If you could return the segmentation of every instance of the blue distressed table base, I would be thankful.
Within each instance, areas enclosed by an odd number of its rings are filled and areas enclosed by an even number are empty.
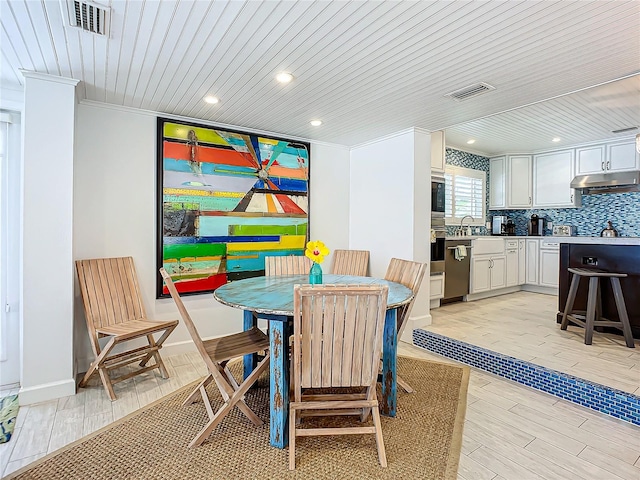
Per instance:
[[[385,317],[385,322],[383,336],[383,358],[382,363],[383,367],[382,372],[382,397],[379,402],[381,414],[392,417],[396,417],[397,399],[397,309],[387,309]]]
[[[269,322],[270,360],[270,444],[275,447],[283,449],[288,445],[289,390],[289,338],[291,334],[289,325],[291,317],[284,315],[257,314],[260,319],[264,319]],[[248,376],[256,365],[255,355],[245,355],[244,360],[244,378]],[[248,329],[256,325],[256,318],[252,311],[244,310],[244,328]]]

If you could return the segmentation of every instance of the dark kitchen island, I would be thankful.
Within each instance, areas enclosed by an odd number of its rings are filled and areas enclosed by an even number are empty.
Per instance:
[[[565,306],[570,284],[571,275],[567,268],[595,268],[613,272],[626,273],[629,277],[620,279],[621,285],[634,338],[640,338],[640,245],[622,245],[606,243],[570,243],[560,243],[560,262],[558,308],[557,320],[560,324]],[[609,279],[601,279],[603,316],[611,320],[619,320]],[[586,310],[588,283],[584,278],[580,284],[573,310]],[[622,334],[621,330],[605,328],[607,332]]]

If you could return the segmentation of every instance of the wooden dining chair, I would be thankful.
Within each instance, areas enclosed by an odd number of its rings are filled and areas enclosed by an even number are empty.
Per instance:
[[[255,327],[246,331],[203,341],[198,332],[171,278],[164,268],[160,268],[160,272],[193,341],[206,366],[209,373],[196,387],[183,403],[185,405],[195,402],[200,394],[209,417],[209,421],[190,443],[189,447],[198,446],[204,442],[216,427],[235,406],[255,425],[260,425],[264,423],[247,405],[244,398],[247,391],[256,381],[269,365],[269,339],[262,331]],[[242,383],[238,384],[228,367],[228,362],[232,359],[259,352],[265,350],[265,356]],[[214,414],[206,388],[213,380],[216,384],[224,401],[222,406]]]
[[[295,469],[295,453],[297,437],[306,436],[356,434],[375,434],[379,461],[383,468],[387,465],[376,392],[376,383],[379,369],[388,292],[388,285],[295,285],[294,290],[294,329],[292,359],[294,389],[293,400],[290,404],[289,431],[289,469]],[[373,426],[305,428],[298,421],[301,416],[312,416],[359,415],[363,423],[370,413],[373,417]],[[333,393],[320,392],[316,389],[331,388]],[[354,392],[354,387],[359,387],[362,393]]]
[[[341,275],[367,276],[369,263],[370,252],[366,250],[334,250],[332,272],[331,273]]]
[[[426,264],[424,263],[392,258],[384,278],[389,281],[402,284],[412,290],[413,296],[411,301],[397,309],[397,338],[400,339],[405,329],[414,303],[422,282],[426,268]],[[414,389],[405,381],[399,375],[396,382],[408,393],[413,393]]]
[[[287,256],[269,256],[265,257],[265,276],[284,275],[299,275],[308,274],[312,264],[312,260],[305,256],[299,256],[289,255]]]
[[[95,358],[79,385],[84,388],[92,375],[98,372],[110,400],[116,400],[113,384],[154,369],[159,369],[163,378],[168,378],[168,374],[159,352],[164,342],[178,324],[178,320],[164,321],[151,321],[147,319],[142,300],[132,257],[121,257],[79,260],[75,262],[90,341]],[[116,346],[128,341],[146,339],[147,345],[115,353],[111,353]],[[111,377],[109,371],[139,361],[140,368],[117,377]],[[110,337],[105,346],[101,348],[99,340],[104,337]],[[161,333],[159,340],[154,338],[156,333]],[[146,365],[153,358],[154,364]]]

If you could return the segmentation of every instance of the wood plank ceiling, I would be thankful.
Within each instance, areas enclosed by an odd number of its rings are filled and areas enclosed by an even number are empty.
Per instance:
[[[526,149],[543,148],[540,142],[556,135],[580,141],[597,140],[612,129],[639,125],[638,81],[613,84],[612,102],[630,102],[624,114],[609,106],[607,98],[584,93],[538,105],[531,111],[534,119],[519,128],[512,116],[485,117],[640,72],[640,1],[410,1],[240,1],[102,0],[97,3],[111,8],[111,30],[107,38],[65,26],[65,11],[58,0],[1,0],[0,5],[1,82],[4,88],[20,89],[23,84],[21,69],[80,79],[81,97],[91,100],[344,145],[355,145],[411,127],[435,130],[460,125],[450,132],[457,141],[466,141],[466,136],[496,133],[495,148],[487,143],[486,151],[509,148],[508,138],[517,138]],[[444,97],[449,92],[483,81],[497,89],[460,102]],[[273,76],[284,69],[296,77],[289,85],[278,84]],[[558,134],[541,127],[554,122],[567,128]],[[202,102],[206,94],[221,98],[215,106]],[[308,121],[319,118],[324,124],[312,128]],[[464,127],[460,124],[483,118]],[[583,112],[593,110],[592,118]]]

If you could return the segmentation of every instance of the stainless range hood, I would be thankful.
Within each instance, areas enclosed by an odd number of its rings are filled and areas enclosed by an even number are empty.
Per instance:
[[[628,172],[622,172],[598,174],[586,175],[580,175],[575,177],[570,184],[571,188],[582,190],[582,194],[611,193],[615,193],[633,191],[640,191],[640,171],[630,171]]]

